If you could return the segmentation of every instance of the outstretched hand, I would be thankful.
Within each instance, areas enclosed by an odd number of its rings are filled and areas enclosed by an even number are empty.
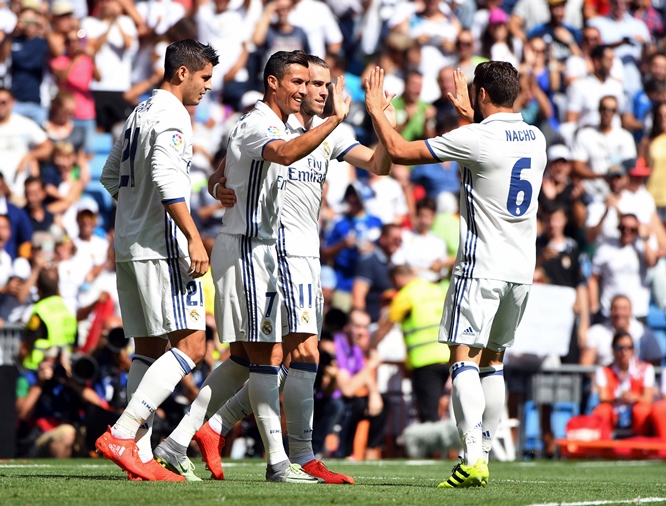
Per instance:
[[[384,81],[384,69],[377,66],[369,74],[364,83],[366,92],[365,99],[366,108],[370,116],[376,116],[387,108],[386,102],[391,103],[384,91],[383,87]]]
[[[332,116],[334,116],[341,122],[346,118],[349,113],[351,102],[351,97],[344,98],[344,93],[345,83],[344,76],[340,75],[333,86],[333,107]]]
[[[465,118],[471,123],[473,123],[474,115],[469,96],[467,82],[462,70],[458,68],[454,72],[455,95],[450,92],[447,93],[447,97],[452,104],[459,115]]]

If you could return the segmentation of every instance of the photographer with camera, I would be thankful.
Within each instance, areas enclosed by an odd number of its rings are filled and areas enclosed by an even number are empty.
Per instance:
[[[36,370],[24,369],[18,379],[16,408],[18,417],[17,448],[16,457],[32,458],[36,457],[67,458],[76,452],[76,442],[78,433],[85,420],[81,413],[87,412],[90,406],[104,408],[107,404],[94,390],[85,384],[97,375],[97,363],[93,358],[85,355],[79,356],[71,356],[66,348],[50,347],[42,353],[43,358]]]

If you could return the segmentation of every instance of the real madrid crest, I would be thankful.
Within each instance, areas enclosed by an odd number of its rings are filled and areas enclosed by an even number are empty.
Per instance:
[[[310,318],[308,312],[306,311],[302,313],[301,319],[302,323],[307,324],[310,322]]]
[[[329,158],[331,153],[331,149],[328,143],[329,142],[323,142],[322,147],[325,154],[327,158]]]
[[[198,321],[200,317],[200,316],[197,310],[191,310],[190,312],[190,316],[194,321]]]
[[[263,322],[262,328],[262,332],[266,335],[270,335],[272,332],[272,325],[270,321],[267,320]]]

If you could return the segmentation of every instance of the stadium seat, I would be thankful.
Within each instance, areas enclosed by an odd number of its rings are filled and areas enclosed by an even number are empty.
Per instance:
[[[106,156],[110,153],[113,146],[113,138],[112,134],[108,133],[96,133],[93,138],[92,149],[93,154],[102,154]]]
[[[543,450],[541,425],[539,413],[536,403],[533,401],[527,401],[524,406],[524,412],[523,419],[524,423],[523,440],[523,451],[539,451]],[[554,402],[552,405],[551,422],[551,428],[556,439],[564,438],[566,433],[566,425],[571,417],[579,415],[580,408],[578,404],[573,402]]]
[[[93,179],[88,184],[84,190],[83,195],[93,198],[97,203],[99,207],[98,220],[98,226],[102,227],[105,230],[109,230],[111,222],[111,217],[114,205],[113,199],[99,181],[100,180]]]

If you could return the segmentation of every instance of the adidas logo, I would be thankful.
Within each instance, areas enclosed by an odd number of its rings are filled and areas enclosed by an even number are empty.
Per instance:
[[[471,326],[463,330],[461,335],[466,336],[474,337],[475,335],[475,333]]]
[[[121,457],[124,452],[126,448],[124,446],[112,444],[109,444],[108,447],[117,457]]]

